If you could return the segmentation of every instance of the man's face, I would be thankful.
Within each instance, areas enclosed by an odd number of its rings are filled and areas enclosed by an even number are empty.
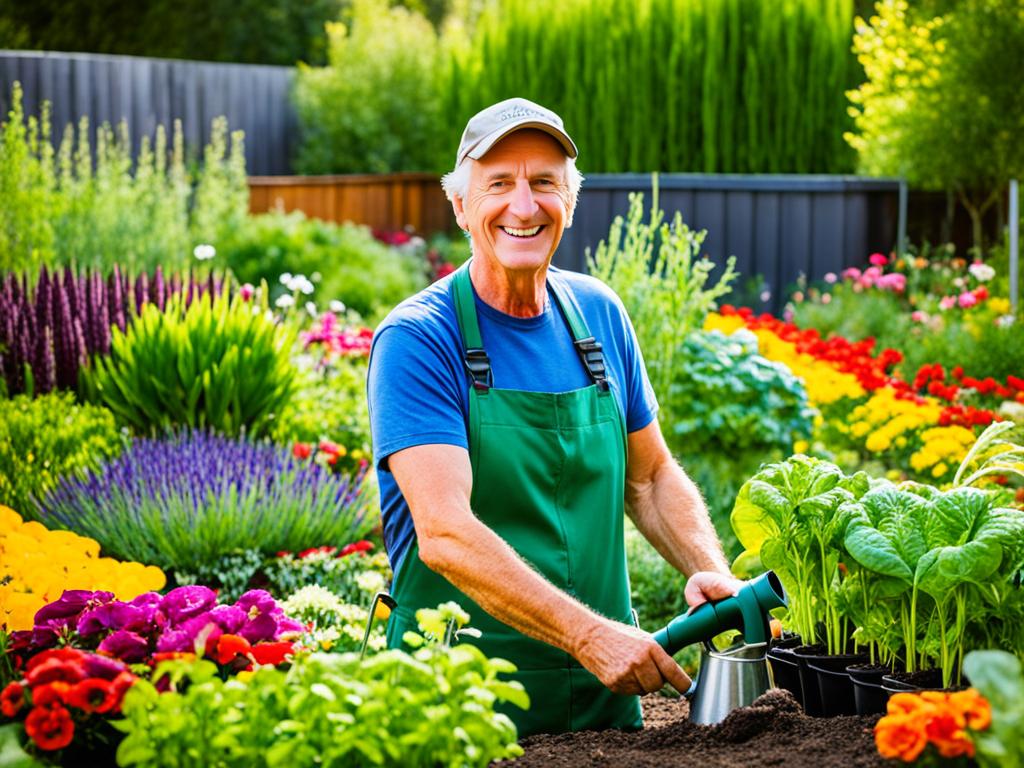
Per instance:
[[[484,157],[472,163],[468,191],[465,199],[454,198],[454,207],[458,224],[471,234],[476,256],[495,261],[508,270],[533,270],[547,265],[553,255],[568,220],[571,205],[566,176],[566,156],[557,141],[541,131],[526,129],[510,134],[490,149]]]

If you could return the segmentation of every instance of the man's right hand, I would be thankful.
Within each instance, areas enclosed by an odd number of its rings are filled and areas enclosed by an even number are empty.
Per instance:
[[[608,688],[618,694],[641,695],[658,691],[667,682],[682,694],[690,688],[691,680],[677,663],[654,639],[652,635],[632,626],[600,618],[582,633],[574,645],[573,656]]]

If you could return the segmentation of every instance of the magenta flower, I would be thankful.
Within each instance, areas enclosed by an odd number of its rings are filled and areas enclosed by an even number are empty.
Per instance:
[[[880,253],[875,253],[870,255],[869,260],[870,264],[876,266],[882,267],[888,263],[888,257]]]
[[[128,671],[126,664],[116,659],[91,653],[83,654],[83,660],[86,676],[90,678],[98,678],[109,681],[115,679],[121,672]]]
[[[244,283],[239,290],[239,294],[242,300],[246,302],[251,300],[255,293],[255,287],[250,283]]]
[[[215,608],[209,613],[210,619],[218,625],[224,633],[232,634],[236,634],[246,622],[248,618],[244,610],[236,606],[232,606],[223,605]]]
[[[974,293],[966,291],[959,295],[957,302],[961,308],[968,308],[978,303],[978,300]]]
[[[206,612],[216,605],[216,594],[213,590],[206,587],[192,585],[194,586],[182,586],[170,591],[160,602],[159,609],[166,617],[171,625],[179,624],[193,617]]]
[[[116,658],[128,663],[136,663],[145,660],[149,652],[149,643],[145,638],[134,632],[126,630],[118,630],[111,634],[102,641],[98,648],[99,652]]]
[[[844,280],[858,280],[862,274],[860,269],[852,267],[842,271],[841,275]]]

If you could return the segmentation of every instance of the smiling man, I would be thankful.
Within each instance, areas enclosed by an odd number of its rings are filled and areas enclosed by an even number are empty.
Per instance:
[[[442,180],[459,224],[471,237],[472,258],[464,267],[399,305],[377,329],[371,353],[368,392],[386,545],[395,573],[393,595],[398,604],[388,626],[389,645],[398,646],[405,631],[416,628],[415,611],[450,599],[461,603],[482,635],[471,641],[489,655],[513,660],[532,702],[529,712],[507,709],[523,737],[531,733],[642,726],[638,694],[659,690],[666,682],[685,692],[690,680],[670,656],[632,620],[623,531],[625,513],[666,559],[689,577],[685,596],[691,605],[732,595],[742,585],[731,576],[699,493],[669,453],[655,417],[657,408],[633,329],[618,297],[597,279],[549,266],[565,228],[570,226],[582,178],[574,166],[577,150],[557,114],[518,97],[496,104],[475,115],[465,128],[453,171]]]

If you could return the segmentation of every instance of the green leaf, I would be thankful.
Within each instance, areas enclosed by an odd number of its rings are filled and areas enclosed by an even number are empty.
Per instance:
[[[28,754],[22,747],[22,740],[26,738],[24,734],[24,729],[21,723],[8,723],[0,727],[0,765],[4,768],[33,768],[47,764]]]

